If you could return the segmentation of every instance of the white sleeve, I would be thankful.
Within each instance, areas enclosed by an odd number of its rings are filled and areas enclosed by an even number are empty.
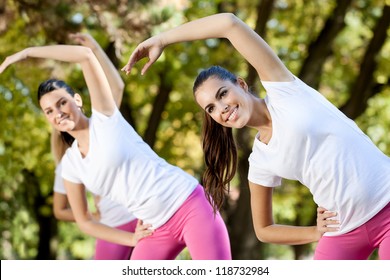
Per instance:
[[[61,174],[62,172],[62,170],[61,161],[57,166],[55,170],[55,177],[54,184],[53,188],[55,192],[59,193],[64,194],[66,195],[66,191],[64,185],[63,179]]]

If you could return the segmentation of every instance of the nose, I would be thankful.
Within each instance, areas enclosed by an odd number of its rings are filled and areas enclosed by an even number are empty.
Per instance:
[[[57,119],[61,118],[63,114],[64,113],[60,110],[57,110],[55,116]]]
[[[228,112],[229,108],[229,105],[222,105],[222,113],[224,113]]]

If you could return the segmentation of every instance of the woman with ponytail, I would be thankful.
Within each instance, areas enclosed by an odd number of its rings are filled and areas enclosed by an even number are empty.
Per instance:
[[[318,242],[314,259],[367,259],[375,249],[379,249],[379,258],[390,260],[390,158],[382,153],[353,122],[315,90],[307,85],[289,71],[266,42],[247,25],[233,14],[222,13],[195,20],[156,35],[139,44],[122,70],[128,74],[136,62],[144,58],[149,59],[142,68],[141,75],[158,59],[165,47],[175,43],[214,38],[226,38],[243,57],[254,67],[267,93],[266,98],[259,98],[249,92],[247,83],[241,78],[218,66],[213,66],[201,72],[194,84],[193,91],[195,99],[206,115],[202,136],[206,167],[204,186],[213,199],[215,209],[219,209],[236,170],[237,154],[231,130],[249,127],[257,130],[249,160],[250,167],[248,176],[251,195],[252,217],[257,238],[264,242],[295,245]],[[276,224],[273,219],[272,206],[273,188],[281,185],[282,178],[299,181],[309,188],[318,207],[316,226],[293,226]]]

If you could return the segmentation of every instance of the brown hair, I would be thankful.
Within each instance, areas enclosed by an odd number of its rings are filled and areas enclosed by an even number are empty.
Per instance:
[[[204,117],[204,121],[202,129],[202,145],[204,153],[204,157],[206,168],[202,177],[202,184],[209,195],[207,197],[215,212],[222,207],[226,194],[230,189],[230,182],[233,179],[237,169],[237,150],[236,145],[231,128],[225,127],[213,120],[209,114],[205,112]],[[199,74],[194,83],[193,89],[194,95],[197,90],[205,81],[211,77],[214,77],[223,80],[229,80],[233,83],[237,83],[237,78],[234,74],[219,66],[212,66]]]

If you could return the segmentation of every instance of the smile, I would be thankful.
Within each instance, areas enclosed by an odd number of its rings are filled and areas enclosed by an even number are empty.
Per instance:
[[[237,116],[238,106],[234,108],[230,113],[226,121],[231,121],[235,120],[235,119]]]
[[[63,121],[68,120],[68,117],[64,117],[66,118],[63,118],[57,122],[60,126],[61,125]]]

